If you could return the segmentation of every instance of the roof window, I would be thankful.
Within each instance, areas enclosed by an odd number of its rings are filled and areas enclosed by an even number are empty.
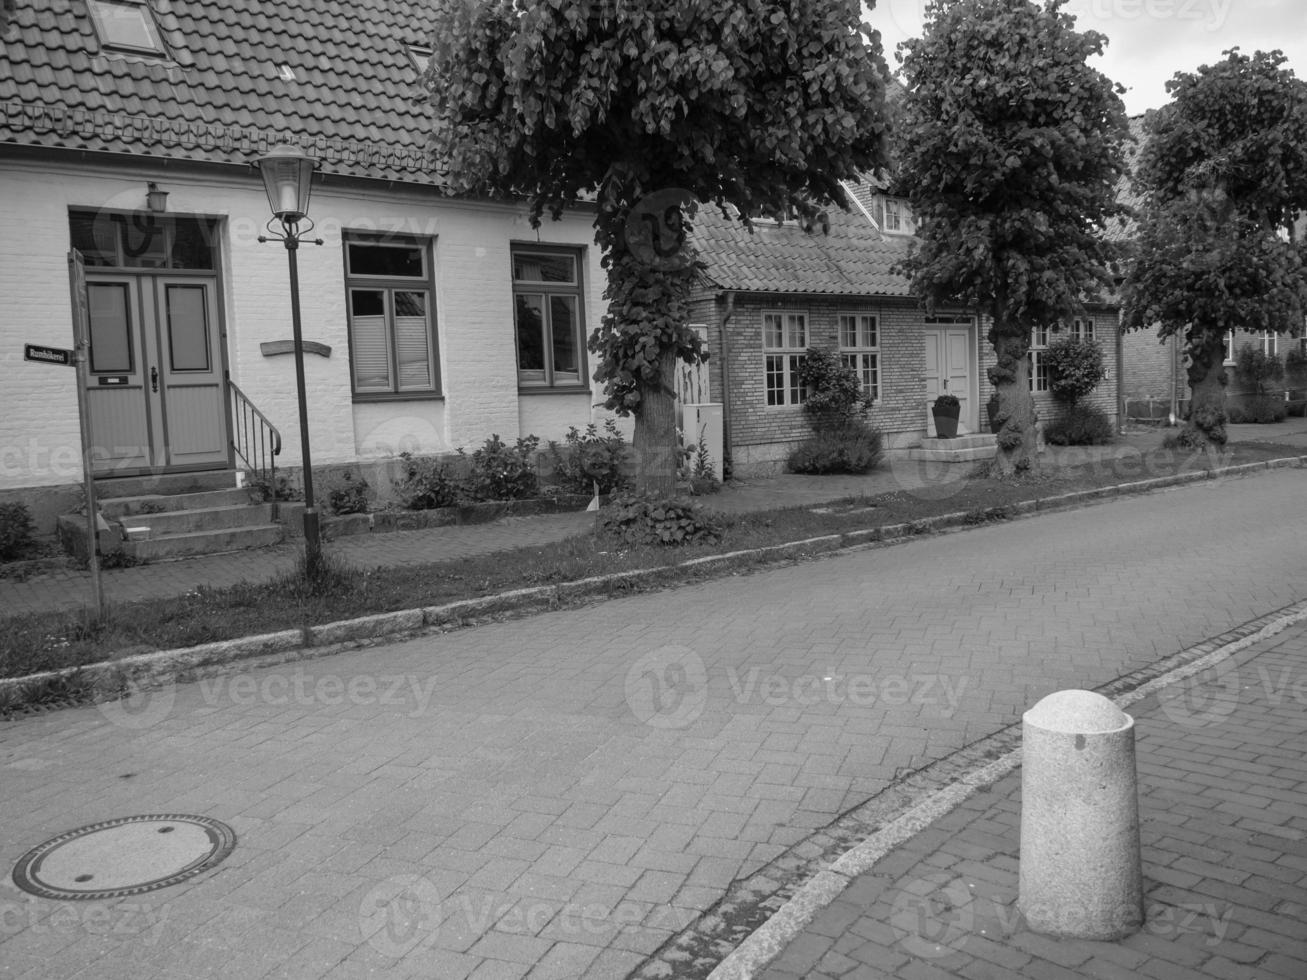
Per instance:
[[[408,54],[417,71],[420,76],[424,76],[429,65],[433,52],[431,48],[411,44],[406,45]]]
[[[167,54],[149,6],[142,0],[88,0],[88,5],[101,43],[104,47],[137,53],[161,55]]]

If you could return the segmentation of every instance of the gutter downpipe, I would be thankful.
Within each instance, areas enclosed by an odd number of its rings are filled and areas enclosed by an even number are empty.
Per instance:
[[[722,365],[723,441],[723,455],[729,455],[732,450],[731,429],[732,425],[730,385],[729,350],[727,335],[727,325],[734,313],[735,303],[735,290],[727,290],[721,294],[724,304],[724,310],[719,319],[719,325]]]
[[[1115,352],[1116,356],[1116,372],[1118,399],[1118,434],[1124,435],[1127,422],[1127,405],[1124,368],[1123,320],[1121,311],[1118,306],[1118,328],[1116,332]]]

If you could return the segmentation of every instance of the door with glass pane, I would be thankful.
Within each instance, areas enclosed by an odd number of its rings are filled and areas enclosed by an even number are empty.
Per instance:
[[[221,336],[213,278],[203,277],[87,273],[90,343],[87,399],[96,475],[125,475],[150,470],[219,468],[229,463],[227,417],[223,380]]]

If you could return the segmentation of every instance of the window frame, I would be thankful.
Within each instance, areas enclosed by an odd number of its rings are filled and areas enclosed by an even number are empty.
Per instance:
[[[1047,325],[1032,327],[1030,341],[1029,385],[1032,393],[1046,393],[1050,391],[1050,379],[1047,364],[1043,355],[1048,349],[1051,328]],[[1040,377],[1042,373],[1042,383]]]
[[[101,48],[138,55],[169,58],[170,54],[152,9],[146,0],[87,0],[87,7]],[[133,8],[139,12],[142,24],[155,46],[143,46],[118,42],[109,39],[110,32],[104,15],[106,7]]]
[[[1097,343],[1098,339],[1096,335],[1096,325],[1092,317],[1078,317],[1073,319],[1068,323],[1069,334],[1074,339]]]
[[[841,362],[854,369],[858,376],[860,388],[874,403],[880,401],[880,369],[879,314],[863,311],[838,311],[836,316],[838,345]],[[875,343],[869,346],[858,344],[848,347],[845,343],[845,318],[851,318],[856,321],[871,320],[871,336]],[[861,340],[861,323],[854,323],[854,340]],[[864,379],[864,373],[869,369],[872,379],[869,385]]]
[[[509,277],[512,294],[512,322],[518,394],[571,393],[590,392],[586,339],[587,329],[585,294],[586,247],[567,244],[536,242],[510,242]],[[539,295],[546,301],[541,305],[547,314],[542,325],[543,378],[537,380],[533,377],[525,377],[521,364],[521,346],[518,333],[517,300],[520,295]],[[575,346],[577,357],[576,379],[557,380],[553,362],[554,346],[553,318],[548,299],[553,296],[574,297],[576,305]],[[531,280],[519,280],[516,276],[516,260],[518,256],[533,254],[553,257],[566,256],[572,261],[575,272],[574,281],[569,283],[553,283]]]
[[[803,358],[806,354],[810,332],[810,317],[807,310],[771,309],[762,311],[761,318],[763,365],[763,395],[765,408],[784,408],[801,406],[806,400],[806,388],[798,383],[798,370]],[[781,346],[769,346],[768,341],[768,317],[781,317],[780,328]],[[802,324],[801,343],[797,346],[786,344],[790,318],[799,318]],[[773,358],[779,359],[781,386],[775,389],[772,384],[773,369],[771,363]],[[772,401],[774,392],[780,396],[780,400]]]
[[[435,238],[343,230],[342,235],[342,260],[352,402],[373,402],[443,399],[434,268]],[[383,295],[383,314],[390,374],[390,389],[359,391],[356,373],[355,356],[356,342],[352,296],[355,291],[381,291]],[[427,337],[431,385],[429,389],[400,389],[401,383],[394,295],[398,292],[418,292],[426,295]],[[350,245],[379,245],[385,247],[417,249],[422,258],[423,272],[421,276],[391,276],[356,273],[351,270]]]

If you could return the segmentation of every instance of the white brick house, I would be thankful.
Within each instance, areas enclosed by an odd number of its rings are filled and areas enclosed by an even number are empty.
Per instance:
[[[277,242],[258,243],[271,212],[254,161],[276,144],[291,143],[319,160],[309,212],[323,245],[304,244],[298,252],[304,340],[322,347],[304,357],[314,465],[345,463],[476,446],[491,435],[556,437],[593,419],[597,397],[584,341],[600,321],[604,283],[589,215],[581,210],[532,230],[523,206],[446,197],[430,165],[418,70],[430,14],[418,0],[377,5],[293,0],[161,4],[132,0],[53,0],[19,5],[0,42],[0,199],[6,219],[0,232],[0,500],[27,500],[45,531],[74,500],[82,472],[75,372],[23,360],[23,345],[73,346],[68,254],[76,246],[86,258],[92,341],[89,401],[97,475],[105,478],[233,467],[231,381],[281,430],[285,446],[278,467],[294,467],[300,458],[293,358],[269,346],[292,338],[286,250]],[[146,207],[151,187],[168,195],[163,211]]]

